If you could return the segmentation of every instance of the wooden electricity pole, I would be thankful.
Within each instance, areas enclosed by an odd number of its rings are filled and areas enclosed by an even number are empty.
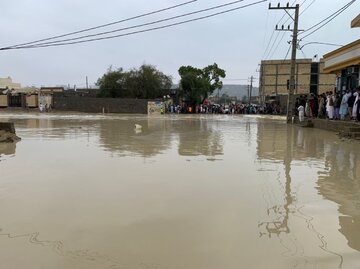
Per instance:
[[[291,30],[289,26],[286,30],[283,25],[279,30],[277,25],[275,30],[282,31],[293,31],[292,40],[292,44],[291,65],[289,85],[288,95],[287,108],[287,123],[291,123],[292,121],[294,107],[294,102],[295,78],[296,59],[297,43],[298,30],[299,10],[299,4],[298,4],[294,7],[289,6],[288,2],[287,5],[283,7],[278,4],[277,7],[271,7],[271,2],[269,5],[269,9],[276,10],[285,10],[285,11],[290,17],[294,22],[294,28]],[[293,19],[293,16],[287,11],[289,10],[295,10],[295,16]]]
[[[251,76],[250,84],[249,99],[249,104],[251,105],[252,92],[253,86],[253,76]]]

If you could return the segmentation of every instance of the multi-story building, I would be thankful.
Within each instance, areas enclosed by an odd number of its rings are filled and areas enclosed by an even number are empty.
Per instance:
[[[327,91],[333,91],[335,86],[336,76],[333,74],[324,73],[324,61],[320,59],[320,62],[312,61],[312,59],[299,59],[296,61],[295,78],[295,87],[294,94],[308,94],[312,93],[317,95]],[[267,97],[283,96],[288,94],[289,83],[291,64],[291,60],[263,60],[261,64],[259,86],[259,94],[263,102]]]

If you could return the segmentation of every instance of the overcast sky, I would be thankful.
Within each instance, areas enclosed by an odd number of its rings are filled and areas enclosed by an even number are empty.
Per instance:
[[[183,65],[190,65],[202,68],[215,62],[227,72],[227,79],[246,79],[252,75],[258,78],[258,65],[263,58],[283,59],[288,51],[291,34],[287,32],[273,32],[275,25],[284,14],[284,11],[268,10],[269,1],[263,3],[211,18],[165,29],[107,40],[67,46],[43,48],[0,51],[0,77],[11,76],[15,82],[19,82],[26,86],[49,86],[73,84],[84,88],[87,75],[90,84],[94,84],[106,71],[110,65],[127,69],[139,66],[144,63],[155,65],[158,69],[174,78],[174,83],[178,83],[177,69]],[[106,0],[102,1],[88,0],[63,0],[59,1],[39,0],[17,0],[15,1],[2,1],[0,21],[0,47],[8,46],[62,34],[127,18],[188,1],[186,0]],[[360,39],[360,28],[350,29],[350,21],[360,13],[360,1],[357,1],[344,12],[323,28],[307,38],[301,44],[312,41],[345,44]],[[301,4],[300,12],[312,4],[300,17],[300,29],[307,29],[348,3],[351,0],[298,0],[294,2]],[[161,19],[233,1],[233,0],[199,0],[186,6],[102,29],[110,30]],[[337,48],[324,45],[308,45],[303,48],[304,56],[311,58],[316,54],[322,55]],[[243,2],[218,10],[220,11],[256,2],[258,0],[244,0]],[[217,12],[211,11],[161,24],[162,25]],[[248,84],[246,80],[225,80],[226,83]],[[298,58],[304,57],[303,53],[298,51]],[[273,51],[268,52],[274,42]],[[273,6],[278,1],[272,1]],[[286,1],[279,1],[285,5]],[[272,42],[268,45],[272,35]]]

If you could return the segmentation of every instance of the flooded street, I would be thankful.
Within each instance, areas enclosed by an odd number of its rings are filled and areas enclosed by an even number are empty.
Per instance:
[[[360,268],[360,142],[341,141],[335,133],[319,130],[286,125],[282,119],[251,116],[209,115],[148,116],[64,114],[35,114],[27,113],[7,114],[1,112],[0,121],[14,121],[18,136],[23,139],[16,144],[0,144],[0,252],[1,268],[64,268],[174,269],[207,269],[272,268],[283,269],[334,268],[351,269]],[[135,129],[135,124],[141,125],[142,129]]]

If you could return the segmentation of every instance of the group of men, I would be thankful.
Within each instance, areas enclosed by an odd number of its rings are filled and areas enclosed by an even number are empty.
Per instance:
[[[360,116],[358,103],[360,95],[360,86],[356,89],[350,90],[345,90],[341,92],[336,92],[336,89],[334,92],[330,91],[317,96],[312,93],[309,97],[306,95],[302,95],[298,98],[297,98],[295,103],[296,113],[299,117],[299,121],[304,121],[304,117],[311,117],[326,118],[332,120],[345,120],[347,119],[360,121]]]

